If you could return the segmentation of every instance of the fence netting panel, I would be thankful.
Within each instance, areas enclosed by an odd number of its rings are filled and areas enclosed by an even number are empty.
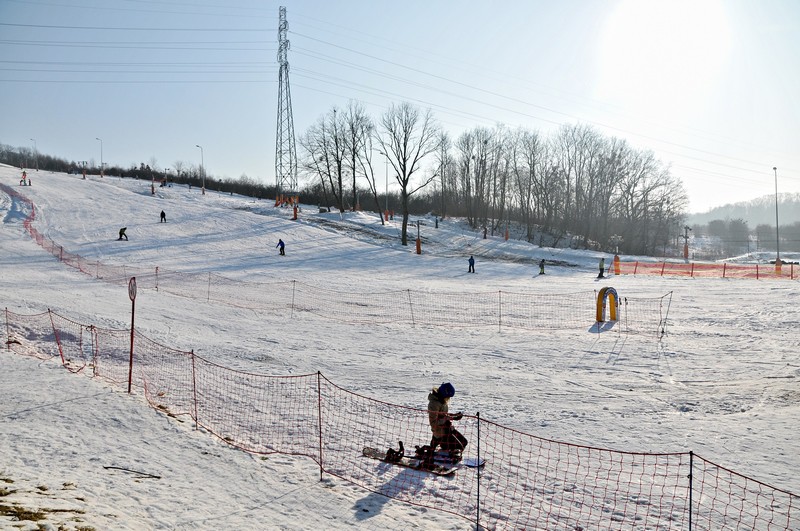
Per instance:
[[[672,292],[662,296],[646,298],[632,297],[623,297],[620,303],[620,313],[619,324],[622,330],[629,332],[635,332],[660,336],[664,334],[667,326],[669,310],[671,304]]]
[[[55,337],[53,326],[48,312],[31,315],[23,315],[5,310],[6,325],[2,331],[5,337],[4,345],[12,352],[44,360],[60,355]]]
[[[140,379],[146,399],[153,407],[173,416],[186,414],[194,416],[194,394],[192,358],[192,352],[183,351],[164,346],[137,332],[135,332],[135,355],[134,378]]]
[[[742,530],[800,530],[800,496],[775,488],[724,468],[695,454],[693,466],[693,529],[712,531],[722,529],[735,531]]]
[[[96,346],[96,339],[93,326],[80,323],[59,315],[51,311],[50,316],[55,338],[65,367],[72,372],[78,372],[89,366],[93,366],[95,362]]]
[[[795,264],[784,264],[779,268],[774,264],[736,264],[724,262],[720,263],[672,262],[646,262],[635,261],[631,262],[619,262],[619,274],[696,277],[713,278],[731,278],[767,280],[771,279],[794,280],[798,279],[798,269]]]
[[[235,447],[258,454],[281,453],[307,456],[319,461],[319,396],[317,387],[318,375],[276,377],[231,370],[195,355],[196,415],[197,424]]]
[[[208,300],[225,303],[233,306],[254,309],[264,309],[274,313],[279,313],[290,310],[292,298],[292,282],[260,283],[229,279],[218,274],[210,274],[208,278],[209,294]],[[205,289],[204,283],[200,280],[204,275],[196,275],[195,284],[201,294]]]
[[[621,452],[569,444],[540,438],[501,426],[493,422],[481,421],[481,455],[490,463],[481,477],[481,514],[486,515],[484,524],[503,529],[686,529],[688,524],[689,454],[645,454]]]
[[[95,328],[97,336],[97,351],[94,375],[114,384],[127,387],[130,369],[131,341],[131,335],[130,330],[120,330]],[[134,367],[136,367],[139,360],[134,351]],[[132,383],[138,386],[142,383],[136,378]]]
[[[500,322],[503,327],[509,327],[527,329],[560,329],[588,327],[594,322],[594,306],[596,298],[596,293],[592,291],[561,294],[500,292]]]
[[[292,292],[285,294],[284,298],[290,302],[295,311],[300,311],[343,322],[356,323],[393,323],[412,322],[404,313],[408,312],[409,302],[407,291],[395,291],[383,292],[335,291],[295,281]]]

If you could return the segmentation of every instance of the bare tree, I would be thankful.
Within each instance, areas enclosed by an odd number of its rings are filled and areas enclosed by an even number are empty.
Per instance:
[[[451,145],[450,136],[445,132],[441,132],[438,140],[437,161],[439,167],[440,183],[440,215],[443,220],[446,216],[447,210],[448,182],[447,178],[452,161],[449,152]]]
[[[185,163],[181,160],[177,160],[173,162],[173,167],[175,171],[177,176],[180,177],[183,172],[185,167]]]
[[[352,209],[355,211],[359,203],[357,183],[357,177],[360,170],[365,170],[364,160],[372,158],[366,150],[367,143],[371,144],[371,139],[374,125],[364,109],[359,103],[351,100],[344,115],[344,133],[348,162],[348,167],[352,175],[352,184],[353,200]],[[369,182],[372,176],[370,187],[374,193],[374,174],[368,175],[366,171],[362,172]],[[377,205],[377,196],[375,198]]]
[[[430,110],[423,113],[409,103],[404,102],[398,105],[393,104],[381,118],[382,135],[377,138],[384,152],[388,154],[393,168],[396,173],[395,177],[401,189],[401,207],[403,215],[401,237],[402,245],[408,245],[407,228],[409,212],[408,207],[409,197],[432,182],[436,178],[436,173],[422,179],[418,185],[412,185],[412,176],[421,169],[422,160],[438,148],[438,130]]]
[[[298,142],[306,152],[300,162],[301,167],[306,171],[319,176],[323,183],[327,180],[333,194],[337,206],[341,213],[345,210],[344,195],[344,178],[346,166],[347,144],[345,137],[345,119],[334,106],[327,115],[320,117],[315,125],[311,126]]]

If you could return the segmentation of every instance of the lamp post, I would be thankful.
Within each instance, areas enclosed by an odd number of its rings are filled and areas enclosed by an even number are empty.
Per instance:
[[[99,137],[95,139],[100,142],[101,158],[100,174],[101,178],[102,178],[104,174],[103,167],[104,169],[103,154],[103,140]]]
[[[36,144],[36,139],[31,138],[30,140],[33,142],[34,150],[34,155],[36,170],[37,171],[39,170],[38,163],[38,152]]]
[[[777,176],[777,167],[773,167],[774,172],[775,176],[775,198],[776,220],[776,268],[780,268],[780,258],[779,235],[779,231],[778,208],[778,199]]]
[[[195,145],[200,149],[201,153],[201,172],[202,186],[201,191],[202,189],[202,195],[205,195],[205,187],[204,183],[205,181],[204,176],[205,178],[204,161],[204,156],[203,147],[199,145]]]

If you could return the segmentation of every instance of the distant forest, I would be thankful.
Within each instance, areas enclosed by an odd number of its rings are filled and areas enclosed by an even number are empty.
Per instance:
[[[750,201],[727,205],[716,208],[706,213],[693,215],[687,218],[687,225],[692,228],[692,237],[708,237],[713,244],[704,246],[704,250],[695,255],[699,258],[715,259],[757,252],[773,252],[777,250],[779,234],[781,252],[800,252],[800,194],[778,194],[777,214],[780,227],[776,235],[776,199],[774,195],[764,196]]]

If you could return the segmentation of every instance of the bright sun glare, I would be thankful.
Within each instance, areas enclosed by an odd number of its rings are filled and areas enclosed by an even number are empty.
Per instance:
[[[637,113],[643,112],[654,118],[673,118],[697,111],[711,94],[720,72],[726,62],[730,45],[730,34],[723,2],[719,0],[621,0],[606,21],[599,48],[597,95],[606,101],[622,105]]]

